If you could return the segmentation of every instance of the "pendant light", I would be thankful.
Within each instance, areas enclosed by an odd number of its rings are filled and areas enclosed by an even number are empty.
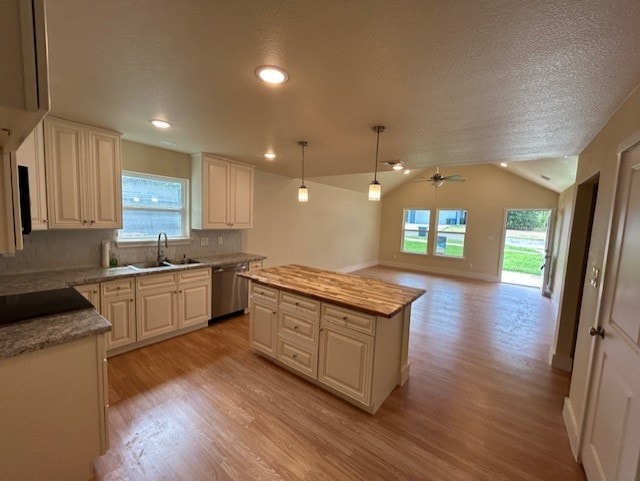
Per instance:
[[[373,127],[372,130],[377,133],[376,153],[374,169],[374,180],[370,183],[369,187],[368,196],[368,200],[373,201],[380,201],[381,197],[381,186],[377,179],[377,170],[379,147],[379,137],[381,132],[384,132],[385,128],[384,126],[379,125]]]
[[[302,152],[302,183],[298,190],[298,202],[305,203],[309,201],[309,195],[308,190],[304,183],[304,151],[309,142],[305,141],[298,141],[298,145],[301,146]]]

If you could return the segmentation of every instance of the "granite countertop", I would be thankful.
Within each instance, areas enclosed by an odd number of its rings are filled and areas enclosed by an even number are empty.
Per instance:
[[[326,301],[371,314],[390,318],[424,294],[425,290],[408,287],[349,274],[345,274],[298,265],[285,265],[239,274],[253,281],[280,289],[314,298],[322,301]]]
[[[0,358],[7,358],[84,338],[89,336],[102,334],[111,330],[111,324],[94,309],[90,308],[23,321],[5,325],[0,328]]]
[[[94,309],[83,309],[75,311],[17,322],[0,326],[0,358],[6,358],[68,342],[92,335],[102,334],[111,330],[111,324]],[[245,253],[236,253],[200,258],[196,259],[201,263],[139,270],[128,267],[106,268],[80,268],[0,276],[0,296],[44,291],[91,283],[103,282],[126,277],[141,276],[172,271],[213,267],[265,259],[265,256]]]
[[[199,264],[178,265],[171,267],[151,268],[140,271],[129,267],[105,268],[89,267],[41,272],[0,276],[0,295],[8,295],[56,289],[71,286],[107,281],[125,277],[149,275],[161,272],[168,272],[179,270],[195,269],[205,267],[213,267],[265,259],[265,256],[245,253],[238,253],[198,258]]]

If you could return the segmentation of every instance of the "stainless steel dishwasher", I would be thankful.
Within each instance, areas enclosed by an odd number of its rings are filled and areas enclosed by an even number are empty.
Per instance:
[[[212,319],[243,310],[248,307],[248,279],[236,275],[248,269],[248,263],[241,263],[213,268],[212,275]]]

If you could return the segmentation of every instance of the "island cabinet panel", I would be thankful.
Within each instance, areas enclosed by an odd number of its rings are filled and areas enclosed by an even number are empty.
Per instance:
[[[255,349],[273,358],[276,358],[277,309],[276,303],[266,302],[252,297],[250,300],[250,345]]]
[[[318,323],[316,319],[310,318],[295,312],[292,312],[281,306],[278,312],[278,334],[287,336],[299,342],[307,342],[317,346],[318,340]]]
[[[277,342],[277,351],[276,356],[277,360],[293,369],[314,379],[317,379],[318,353],[317,346],[301,343],[290,339],[286,336],[278,335]]]
[[[366,405],[370,404],[373,360],[373,337],[361,333],[330,322],[323,322],[320,335],[318,381]]]

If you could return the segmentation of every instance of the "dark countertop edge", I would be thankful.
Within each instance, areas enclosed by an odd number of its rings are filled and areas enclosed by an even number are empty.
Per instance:
[[[22,321],[0,327],[0,360],[64,344],[91,336],[103,334],[111,331],[112,327],[110,323],[93,308],[69,312]],[[57,335],[51,335],[54,330]],[[71,332],[64,333],[65,329]]]
[[[86,284],[106,282],[118,279],[151,275],[160,273],[211,267],[218,267],[226,265],[267,259],[266,256],[247,253],[239,253],[235,254],[222,254],[218,256],[204,256],[199,259],[194,255],[194,259],[203,261],[196,264],[176,265],[171,267],[153,268],[138,270],[125,266],[121,266],[113,268],[85,267],[50,271],[32,272],[21,274],[9,274],[5,276],[0,276],[0,296],[43,291],[58,288],[71,287]],[[23,276],[37,276],[43,274],[61,277],[59,282],[54,281],[47,283],[47,287],[37,287],[33,289],[24,289],[6,290],[2,289],[3,278],[17,279]]]
[[[391,318],[426,293],[426,290],[412,287],[410,288],[422,292],[409,302],[402,304],[398,303],[397,308],[390,312],[376,310],[369,307],[348,303],[339,299],[336,299],[329,295],[322,295],[313,293],[287,285],[261,280],[254,277],[249,273],[241,273],[239,275],[257,283],[282,290],[292,293],[301,295],[321,301],[331,302],[336,305],[372,315]]]

